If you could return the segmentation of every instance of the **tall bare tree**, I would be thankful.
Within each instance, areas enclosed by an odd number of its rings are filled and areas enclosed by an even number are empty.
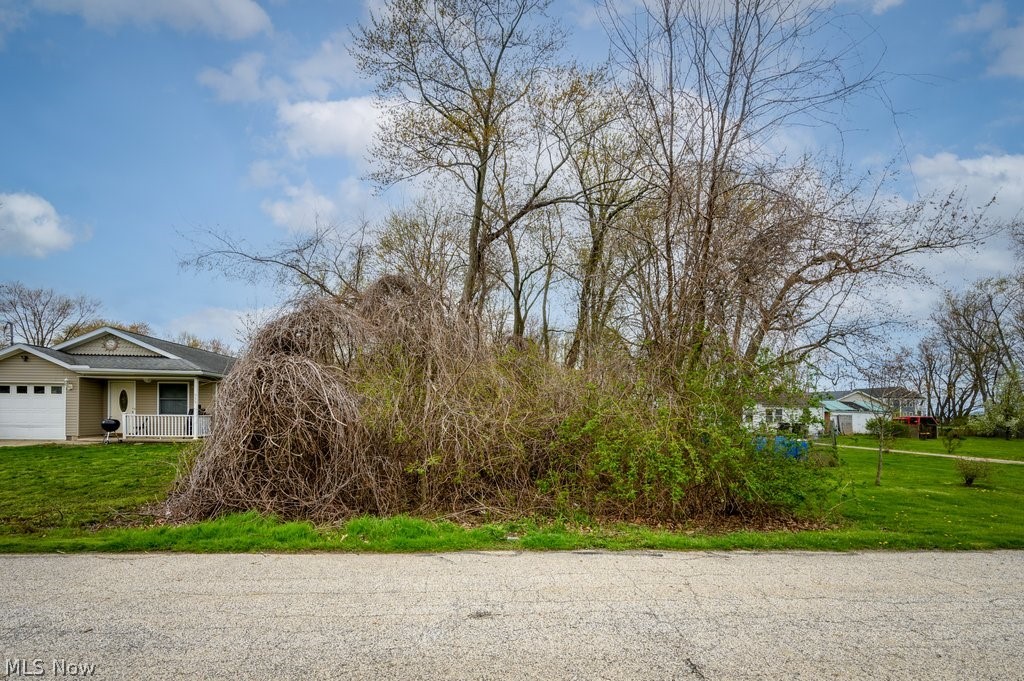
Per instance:
[[[177,343],[193,348],[230,356],[237,354],[229,344],[217,338],[203,338],[195,334],[184,331],[178,334],[173,340]]]
[[[60,343],[103,327],[110,327],[144,335],[152,335],[151,326],[146,322],[119,322],[101,318],[94,318],[78,324],[65,326],[60,333],[54,340],[55,343]]]
[[[16,341],[39,346],[48,346],[61,337],[64,329],[77,327],[97,314],[100,308],[99,301],[83,296],[71,297],[57,292],[52,289],[32,289],[19,282],[0,283],[0,320],[5,320],[12,325]]]
[[[439,292],[461,294],[461,278],[466,261],[458,222],[450,207],[436,200],[419,199],[410,206],[395,211],[386,216],[377,234],[377,240],[373,247],[374,265],[383,274],[401,274]]]
[[[570,367],[589,365],[593,347],[615,331],[609,327],[625,281],[626,261],[623,242],[630,238],[631,221],[635,219],[636,207],[650,187],[640,176],[641,157],[637,138],[627,126],[628,94],[619,91],[602,70],[578,74],[573,86],[585,93],[577,102],[567,123],[575,129],[588,132],[576,146],[570,159],[571,182],[579,189],[578,218],[583,228],[575,243],[575,259],[565,265],[578,288],[575,325],[564,362]]]
[[[180,262],[181,267],[218,273],[232,278],[263,283],[270,277],[275,284],[296,296],[311,293],[329,295],[340,295],[360,287],[365,275],[368,251],[367,237],[368,227],[365,223],[347,233],[331,225],[317,225],[312,232],[295,234],[290,238],[262,250],[233,235],[211,230],[193,237],[195,251]]]
[[[454,181],[447,191],[458,191],[460,211],[467,225],[464,237],[467,259],[460,302],[463,308],[483,309],[483,294],[492,287],[486,282],[488,252],[534,211],[571,199],[559,191],[556,179],[569,156],[564,139],[546,132],[552,116],[558,117],[560,99],[548,96],[558,83],[554,76],[564,36],[561,29],[546,13],[551,0],[385,0],[381,10],[357,29],[353,51],[360,72],[375,83],[384,119],[371,153],[379,164],[373,178],[384,186],[422,175]]]
[[[919,343],[913,359],[912,374],[917,389],[927,400],[927,412],[944,424],[966,417],[983,402],[978,382],[974,379],[975,373],[967,356],[953,343],[951,337],[937,330],[928,336]]]
[[[837,117],[843,103],[878,84],[874,67],[859,60],[857,40],[843,31],[831,2],[783,0],[644,0],[634,12],[606,2],[605,23],[613,42],[615,63],[634,104],[626,109],[641,150],[657,213],[638,224],[632,297],[637,318],[641,320],[640,347],[667,360],[672,379],[694,368],[733,360],[756,370],[757,364],[799,362],[821,348],[843,342],[872,324],[849,313],[849,303],[870,285],[907,279],[911,255],[964,246],[986,231],[984,214],[971,211],[958,195],[906,206],[887,200],[884,184],[851,181],[841,165],[806,156],[797,158],[771,145],[771,137],[793,125],[819,124]]]

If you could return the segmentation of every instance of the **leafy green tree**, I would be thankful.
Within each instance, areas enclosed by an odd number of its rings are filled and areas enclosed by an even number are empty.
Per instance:
[[[992,436],[1002,436],[1008,439],[1015,437],[1024,437],[1024,387],[1021,383],[1021,376],[1016,370],[1012,370],[999,382],[993,399],[986,401],[984,405],[984,412],[972,421],[972,428],[977,434]]]

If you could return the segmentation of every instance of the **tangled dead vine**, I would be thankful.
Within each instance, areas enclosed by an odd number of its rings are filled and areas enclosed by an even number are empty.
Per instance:
[[[280,516],[332,520],[360,513],[430,512],[457,513],[469,508],[520,508],[534,496],[531,469],[538,461],[542,423],[559,417],[555,412],[543,418],[538,412],[545,407],[515,387],[536,378],[508,363],[501,364],[475,340],[472,325],[449,309],[439,297],[403,278],[389,275],[348,300],[323,297],[308,299],[262,328],[220,387],[212,434],[177,483],[167,506],[173,515],[194,520],[236,510],[255,510]]]
[[[813,490],[814,482],[799,471],[752,456],[746,431],[724,428],[731,406],[712,390],[705,396],[668,394],[636,374],[636,366],[620,358],[621,370],[601,374],[572,372],[544,359],[533,344],[489,343],[478,338],[475,321],[451,310],[440,297],[410,280],[390,275],[345,298],[311,297],[263,327],[220,386],[212,433],[184,468],[167,503],[172,518],[197,519],[244,510],[324,522],[365,514],[413,513],[433,516],[496,517],[552,512],[675,522],[729,516],[762,523],[786,518]]]

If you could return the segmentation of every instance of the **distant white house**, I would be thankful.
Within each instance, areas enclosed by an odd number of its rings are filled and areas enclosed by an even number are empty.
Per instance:
[[[925,407],[925,399],[920,395],[901,387],[882,388],[863,388],[823,393],[812,393],[796,398],[789,404],[774,404],[758,403],[745,412],[745,421],[749,427],[756,429],[778,429],[780,424],[806,424],[809,436],[819,436],[834,429],[840,434],[867,434],[867,422],[878,415],[903,416],[922,414]]]
[[[872,411],[886,412],[894,417],[905,416],[924,415],[927,408],[924,396],[900,386],[891,386],[878,388],[858,388],[842,392],[825,393],[822,398],[839,400],[845,402],[853,402],[869,407]]]
[[[820,410],[809,403],[801,406],[788,405],[782,406],[770,404],[757,404],[745,411],[744,418],[745,423],[750,429],[760,430],[791,429],[794,423],[807,425],[808,435],[816,437],[822,432],[822,422]]]

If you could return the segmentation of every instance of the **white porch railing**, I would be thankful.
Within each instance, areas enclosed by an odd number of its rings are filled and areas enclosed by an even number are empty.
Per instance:
[[[125,439],[146,438],[179,439],[188,439],[193,438],[193,419],[196,419],[196,436],[201,437],[206,437],[210,435],[211,425],[211,415],[163,415],[125,414],[122,428]]]

